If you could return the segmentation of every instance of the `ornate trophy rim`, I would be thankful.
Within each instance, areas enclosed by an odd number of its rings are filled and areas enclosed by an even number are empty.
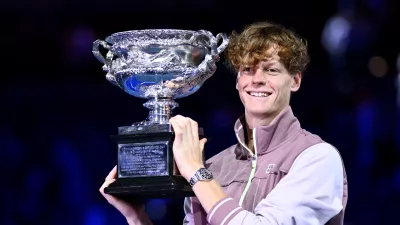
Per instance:
[[[150,109],[150,115],[158,115],[152,116],[148,124],[146,120],[141,125],[160,123],[166,123],[171,114],[171,110],[178,106],[174,101],[174,99],[185,97],[195,93],[203,84],[207,79],[213,75],[216,70],[216,62],[219,61],[219,55],[225,49],[229,41],[227,37],[224,33],[220,33],[215,36],[209,31],[203,30],[163,29],[145,29],[141,30],[131,30],[114,33],[106,37],[105,41],[97,40],[93,43],[93,53],[99,61],[104,63],[103,70],[107,72],[106,76],[107,80],[119,87],[129,94],[136,97],[148,99],[144,106]],[[99,46],[108,51],[106,56],[99,52]],[[192,47],[183,47],[178,45],[191,45]]]
[[[110,44],[112,49],[119,48],[121,45],[125,47],[128,45],[131,46],[138,46],[142,47],[147,46],[150,44],[167,45],[183,45],[187,44],[192,45],[198,47],[213,47],[214,43],[212,43],[212,35],[209,31],[202,30],[194,31],[196,30],[173,29],[145,29],[141,30],[128,30],[114,33],[105,38],[105,41]],[[198,37],[202,35],[207,39],[199,39]]]
[[[165,33],[167,32],[172,34],[173,33],[177,33],[175,34],[182,33],[195,33],[200,32],[195,30],[176,29],[140,29],[136,30],[127,30],[113,33],[107,37],[114,37],[114,38],[121,35],[134,34],[144,34],[152,32]]]

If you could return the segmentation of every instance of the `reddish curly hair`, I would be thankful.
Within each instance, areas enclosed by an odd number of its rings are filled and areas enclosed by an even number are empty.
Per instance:
[[[267,22],[257,22],[245,27],[242,33],[237,34],[234,30],[229,38],[230,40],[225,52],[225,58],[237,72],[241,65],[246,65],[255,66],[258,62],[263,61],[272,56],[266,52],[272,47],[277,48],[281,63],[283,64],[290,74],[303,73],[305,70],[309,62],[309,57],[307,47],[307,41],[301,38],[294,32],[278,24]]]

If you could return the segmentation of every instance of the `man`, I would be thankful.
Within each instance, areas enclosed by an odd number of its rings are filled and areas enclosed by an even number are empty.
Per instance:
[[[247,26],[241,34],[233,33],[225,53],[226,57],[237,73],[237,89],[245,110],[244,115],[238,119],[234,127],[238,143],[209,159],[204,166],[202,160],[202,151],[206,140],[198,138],[196,121],[178,115],[169,120],[176,134],[173,149],[175,159],[182,176],[191,183],[197,197],[185,199],[185,213],[184,224],[272,224],[286,225],[343,224],[344,211],[347,201],[347,180],[341,158],[337,150],[317,136],[302,129],[299,122],[294,116],[289,104],[291,94],[299,89],[304,71],[309,61],[306,43],[293,32],[277,24],[263,22]],[[142,207],[138,209],[103,192],[104,187],[113,181],[116,172],[114,168],[100,189],[105,198],[125,216],[129,224],[151,224]]]

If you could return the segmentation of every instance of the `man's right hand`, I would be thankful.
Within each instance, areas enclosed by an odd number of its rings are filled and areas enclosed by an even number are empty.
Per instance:
[[[108,175],[105,180],[99,191],[109,203],[115,207],[126,219],[129,225],[148,225],[152,224],[152,223],[145,212],[145,208],[143,204],[134,206],[127,202],[114,196],[104,193],[104,188],[108,186],[115,181],[117,166],[115,166]]]

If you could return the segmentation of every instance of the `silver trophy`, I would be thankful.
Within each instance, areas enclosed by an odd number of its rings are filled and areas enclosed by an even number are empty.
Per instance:
[[[137,30],[115,33],[103,40],[96,40],[93,44],[93,53],[98,60],[104,64],[103,70],[107,72],[106,79],[129,94],[147,100],[143,105],[151,111],[145,120],[134,123],[130,126],[118,127],[118,135],[112,136],[118,144],[117,180],[104,190],[109,194],[125,196],[143,196],[156,197],[176,195],[180,197],[193,195],[191,188],[184,178],[180,174],[173,159],[172,148],[174,134],[169,121],[172,115],[172,110],[178,106],[176,99],[188,96],[196,92],[203,84],[209,78],[214,74],[217,68],[216,63],[219,59],[219,54],[224,51],[228,43],[228,39],[225,34],[220,33],[215,36],[209,31],[201,30],[197,31],[165,29],[151,29],[147,30]],[[198,134],[202,135],[201,127]]]

